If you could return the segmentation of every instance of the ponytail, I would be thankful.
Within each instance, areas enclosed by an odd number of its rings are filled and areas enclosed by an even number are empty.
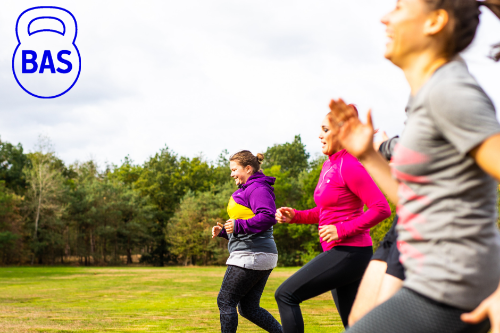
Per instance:
[[[247,150],[243,150],[232,155],[229,160],[232,161],[236,161],[240,166],[245,167],[249,165],[251,166],[253,170],[252,174],[258,172],[260,169],[264,159],[264,155],[260,153],[259,153],[255,156],[249,151]]]

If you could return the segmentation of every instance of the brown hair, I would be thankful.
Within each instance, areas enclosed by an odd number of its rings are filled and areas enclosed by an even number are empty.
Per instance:
[[[448,56],[452,57],[467,48],[474,39],[477,28],[479,24],[480,6],[484,6],[488,8],[500,19],[500,0],[486,0],[482,1],[470,0],[424,0],[432,10],[442,9],[448,12],[451,24],[453,24],[445,51]],[[493,46],[491,57],[496,61],[500,61],[500,43]]]
[[[253,168],[253,173],[251,174],[258,172],[264,159],[264,155],[260,153],[258,153],[255,157],[250,151],[246,150],[242,150],[242,151],[236,153],[231,156],[229,160],[232,161],[236,161],[240,166],[245,167],[249,165]]]

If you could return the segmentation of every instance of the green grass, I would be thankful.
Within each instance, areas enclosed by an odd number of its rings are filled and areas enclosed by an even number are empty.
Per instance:
[[[226,267],[170,267],[164,268],[142,267],[108,268],[42,267],[2,267],[0,271],[0,332],[220,332],[219,317],[216,299]],[[303,303],[302,308],[307,332],[342,332],[343,328],[330,294],[325,294]],[[273,271],[263,295],[261,305],[268,310],[279,320],[279,315],[274,297],[274,291],[286,278],[295,272],[298,268],[278,268]],[[240,316],[239,332],[265,332]]]

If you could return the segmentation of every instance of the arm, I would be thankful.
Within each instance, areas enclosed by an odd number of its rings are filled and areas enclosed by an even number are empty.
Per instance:
[[[362,163],[366,170],[376,182],[378,184],[380,184],[380,189],[386,194],[389,199],[393,204],[397,205],[399,201],[398,192],[399,182],[393,178],[390,167],[385,159],[379,153],[372,149],[371,150],[360,156],[359,157],[360,162]],[[367,116],[371,117],[370,114]]]
[[[500,133],[492,136],[488,138],[470,152],[470,154],[475,160],[478,165],[487,173],[500,182]]]
[[[275,214],[276,210],[275,202],[273,197],[269,190],[263,187],[258,187],[250,194],[249,201],[250,206],[255,215],[255,216],[247,220],[239,219],[234,220],[234,234],[252,234],[262,232],[267,230],[271,227],[276,224]]]
[[[394,137],[386,140],[381,143],[378,149],[378,152],[388,161],[390,161],[392,157],[395,145],[397,144],[399,140],[399,139],[398,135]]]
[[[227,232],[225,229],[222,229],[219,233],[217,237],[225,238],[225,239],[229,240]]]
[[[290,223],[303,224],[315,224],[319,223],[319,214],[320,210],[319,207],[315,207],[315,208],[307,210],[300,211],[294,209],[295,215],[295,216]]]
[[[369,229],[377,224],[391,215],[391,210],[384,196],[381,192],[368,173],[361,164],[353,160],[352,163],[346,164],[341,171],[345,182],[349,189],[369,208],[362,215],[350,221],[340,224],[336,224],[339,239],[351,237]]]

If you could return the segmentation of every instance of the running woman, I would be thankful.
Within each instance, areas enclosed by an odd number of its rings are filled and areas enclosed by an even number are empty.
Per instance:
[[[369,112],[367,124],[362,124],[349,107],[340,100],[332,102],[336,120],[344,123],[339,135],[345,148],[360,160],[388,196],[398,206],[398,245],[406,276],[403,288],[387,301],[370,312],[349,329],[348,333],[371,332],[487,332],[491,323],[494,333],[500,332],[500,234],[497,228],[497,182],[500,178],[500,128],[492,102],[469,72],[465,62],[457,55],[472,42],[478,25],[481,6],[487,6],[500,18],[500,2],[491,0],[477,2],[473,0],[399,0],[395,9],[383,18],[389,40],[386,47],[385,57],[403,70],[411,89],[405,129],[395,149],[391,169],[372,146],[373,126]],[[478,307],[471,315],[465,313]]]
[[[275,178],[265,176],[259,168],[264,158],[262,154],[255,156],[249,151],[244,150],[230,156],[230,165],[231,175],[239,189],[233,193],[229,201],[227,210],[230,218],[224,225],[218,223],[212,230],[212,237],[222,237],[229,240],[228,246],[230,255],[226,263],[228,265],[217,300],[220,313],[221,333],[233,333],[237,331],[238,323],[238,317],[237,306],[240,315],[267,331],[274,333],[282,333],[282,328],[278,321],[266,310],[260,307],[260,300],[269,275],[276,266],[278,258],[278,254],[273,235],[273,226],[276,222],[274,215],[276,210],[274,190],[272,186],[275,182]]]
[[[342,321],[345,327],[363,274],[373,254],[371,239],[369,229],[392,214],[385,198],[359,161],[342,148],[338,139],[339,126],[331,123],[331,114],[328,114],[322,122],[320,136],[323,154],[328,155],[328,159],[324,163],[314,195],[316,207],[310,210],[300,211],[284,206],[276,211],[277,222],[288,223],[319,224],[320,241],[324,251],[286,280],[274,294],[279,308],[284,333],[304,332],[304,324],[299,303],[331,290]],[[362,211],[365,204],[369,209]],[[355,108],[351,106],[354,113]]]

